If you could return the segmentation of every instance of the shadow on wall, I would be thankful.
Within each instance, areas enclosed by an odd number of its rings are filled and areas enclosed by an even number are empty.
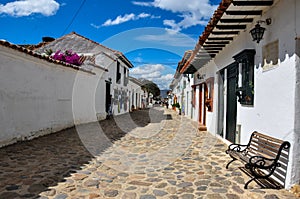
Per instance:
[[[280,44],[279,40],[272,41],[263,45],[262,46],[262,56],[261,60],[258,60],[257,67],[261,66],[264,69],[268,70],[278,66],[279,62],[282,63],[286,60],[292,57],[296,54],[299,58],[300,54],[300,38],[296,38],[295,41],[295,50],[294,48],[290,48],[284,49],[286,51],[283,51],[283,47]]]
[[[31,140],[17,143],[0,149],[0,198],[17,198],[21,197],[30,198],[36,198],[41,193],[48,190],[50,186],[55,186],[60,182],[64,182],[66,177],[81,170],[81,167],[90,162],[94,157],[84,144],[78,131],[78,127],[72,128]],[[104,146],[100,151],[96,151],[99,155],[105,150],[112,145],[113,142],[122,138],[127,133],[119,126],[119,122],[124,118],[130,117],[135,125],[127,128],[128,132],[137,127],[143,127],[147,125],[151,122],[161,122],[162,120],[171,119],[171,117],[162,113],[164,111],[149,109],[138,111],[117,116],[108,120],[99,121],[101,128],[106,136],[105,143],[97,143]],[[98,122],[83,125],[87,133],[93,129],[93,125],[98,125]],[[151,119],[155,115],[155,120]]]

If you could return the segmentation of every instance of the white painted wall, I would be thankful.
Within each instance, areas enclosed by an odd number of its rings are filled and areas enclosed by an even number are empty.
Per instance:
[[[98,53],[95,60],[96,64],[107,69],[109,71],[107,72],[104,71],[100,69],[99,68],[97,72],[95,67],[94,71],[101,79],[99,82],[99,88],[102,88],[103,90],[99,92],[98,98],[100,101],[103,100],[103,107],[100,108],[101,111],[104,106],[104,111],[105,109],[105,81],[110,81],[111,79],[111,92],[113,105],[112,107],[112,111],[114,115],[119,115],[124,113],[129,112],[129,98],[130,100],[128,85],[124,85],[124,80],[129,77],[129,71],[127,66],[119,59],[114,55],[112,53],[106,52],[106,54],[105,54],[101,52],[99,53]],[[120,82],[116,82],[117,74],[117,62],[121,63],[120,64],[120,68],[121,78]],[[126,68],[126,74],[124,74],[124,68]],[[123,92],[127,93],[123,96],[122,94]],[[98,114],[101,116],[104,114],[100,113]]]
[[[140,84],[138,84],[132,80],[130,78],[129,81],[128,88],[130,92],[129,101],[130,99],[130,106],[133,105],[135,109],[139,108],[143,108],[142,106],[142,102],[144,94],[144,91],[142,89]],[[147,106],[146,102],[144,102],[145,107]],[[137,98],[136,96],[138,96],[138,100]]]
[[[237,124],[241,124],[241,143],[247,143],[251,133],[255,130],[277,138],[286,140],[290,142],[292,146],[290,150],[290,159],[286,185],[287,189],[293,184],[299,182],[300,176],[299,171],[300,159],[299,146],[300,134],[299,123],[300,119],[299,106],[299,61],[296,57],[295,52],[296,43],[295,38],[299,37],[300,29],[300,15],[298,11],[300,8],[300,4],[297,0],[277,1],[269,11],[265,12],[262,16],[254,20],[254,24],[248,25],[248,30],[241,32],[215,59],[202,69],[207,74],[214,73],[235,61],[231,57],[245,49],[256,49],[255,59],[254,84],[254,107],[242,106],[238,103],[237,110]],[[279,40],[279,59],[278,66],[268,71],[263,71],[262,66],[262,47],[267,44],[275,40]],[[266,28],[264,39],[258,44],[252,41],[251,35],[249,33],[250,29],[255,26],[257,20],[263,20],[267,18],[272,18],[272,25],[261,24]],[[207,125],[208,129],[211,133],[216,134],[217,118],[217,110],[212,113],[207,113]],[[214,100],[216,100],[218,95],[218,85],[215,84],[214,92]],[[224,96],[225,101],[224,130],[226,122],[226,96]],[[208,71],[209,68],[216,71]],[[225,89],[226,87],[226,77],[225,79]],[[218,105],[214,104],[214,109]],[[277,13],[284,13],[282,15]]]
[[[1,131],[0,136],[0,147],[21,140],[28,139],[70,127],[74,125],[73,114],[82,111],[81,114],[76,114],[75,123],[81,123],[95,120],[94,100],[92,102],[93,90],[95,88],[90,89],[94,84],[96,80],[96,75],[76,70],[42,60],[4,46],[0,46],[0,83],[1,87],[0,94],[1,109],[0,120]],[[74,96],[79,98],[74,102]]]

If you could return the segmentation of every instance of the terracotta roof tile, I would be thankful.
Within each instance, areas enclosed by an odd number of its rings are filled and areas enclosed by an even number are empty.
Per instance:
[[[39,53],[38,53],[26,48],[19,45],[13,44],[9,42],[4,40],[0,40],[0,45],[3,46],[13,49],[18,51],[29,55],[49,62],[52,63],[58,64],[63,66],[72,68],[76,70],[80,70],[88,73],[95,74],[95,73],[89,71],[81,68],[75,65],[70,64],[62,61],[56,60],[46,56],[44,56]]]

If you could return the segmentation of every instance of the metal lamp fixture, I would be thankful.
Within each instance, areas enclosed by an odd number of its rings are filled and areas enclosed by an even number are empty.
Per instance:
[[[267,21],[258,21],[254,28],[250,30],[251,35],[253,39],[253,41],[257,41],[257,43],[259,43],[263,37],[265,30],[265,28],[260,26],[260,23],[264,22],[268,25],[272,24],[271,23],[271,19],[269,18],[267,19],[265,20]]]
[[[260,26],[259,21],[252,30],[250,30],[251,35],[253,39],[253,41],[257,41],[258,44],[263,37],[263,33],[264,35],[265,28]]]

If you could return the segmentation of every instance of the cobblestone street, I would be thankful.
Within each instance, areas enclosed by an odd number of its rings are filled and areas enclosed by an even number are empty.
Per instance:
[[[144,199],[167,198],[173,199],[180,198],[184,199],[203,198],[215,199],[224,198],[232,199],[247,198],[257,199],[297,198],[286,190],[262,189],[253,181],[246,191],[243,187],[249,177],[239,169],[240,163],[233,163],[228,170],[224,167],[231,160],[225,153],[227,146],[221,141],[207,132],[198,132],[196,123],[179,115],[175,111],[167,110],[162,107],[155,107],[150,109],[137,111],[95,123],[82,125],[29,141],[19,143],[0,149],[0,199],[29,198],[55,199],[74,198],[103,198]]]

